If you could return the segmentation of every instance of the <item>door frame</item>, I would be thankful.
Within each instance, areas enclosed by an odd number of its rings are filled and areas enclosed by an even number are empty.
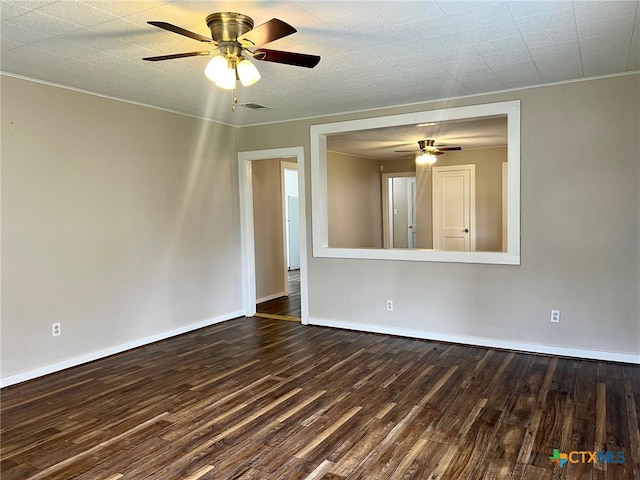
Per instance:
[[[287,278],[288,276],[289,252],[290,248],[289,241],[289,235],[287,235],[288,226],[287,223],[287,199],[285,177],[285,170],[297,170],[297,163],[281,160],[280,165],[281,191],[283,227],[283,240],[284,256],[283,254],[284,262],[284,270],[285,286],[284,291],[287,296],[288,294],[288,282]]]
[[[392,199],[389,195],[389,180],[393,178],[406,177],[416,177],[416,172],[398,172],[394,173],[383,173],[381,176],[381,185],[382,203],[383,207],[382,211],[383,237],[383,248],[393,248],[393,224]]]
[[[502,213],[502,252],[507,252],[508,243],[508,162],[503,162],[501,171],[502,177],[502,186],[501,184],[502,192]]]
[[[256,311],[255,244],[253,214],[252,162],[257,160],[297,158],[299,208],[300,270],[301,324],[308,324],[307,257],[306,226],[306,191],[304,169],[304,148],[300,146],[284,148],[238,152],[238,170],[241,230],[242,284],[242,290],[243,308],[245,316],[254,316]]]
[[[432,173],[431,177],[432,181],[432,227],[433,247],[435,250],[437,232],[438,234],[441,226],[436,213],[436,209],[442,206],[436,200],[436,191],[437,185],[435,176],[439,176],[441,172],[450,171],[454,171],[469,170],[469,214],[469,251],[472,252],[476,251],[476,209],[475,186],[475,164],[466,164],[464,165],[455,165],[435,166],[431,167]]]
[[[407,244],[409,249],[417,248],[417,176],[411,177],[407,183],[407,220],[408,224],[407,235],[408,240]],[[416,234],[416,240],[414,243],[413,238],[414,234]]]

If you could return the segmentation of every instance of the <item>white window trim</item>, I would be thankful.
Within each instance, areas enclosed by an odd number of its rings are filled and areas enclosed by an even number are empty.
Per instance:
[[[310,126],[312,217],[312,251],[314,257],[393,260],[520,265],[520,100],[435,110],[315,125]],[[499,115],[507,115],[508,140],[507,151],[509,167],[508,172],[508,195],[507,212],[508,220],[506,252],[453,252],[425,249],[387,249],[337,248],[328,246],[327,172],[327,136],[333,134],[396,126]]]

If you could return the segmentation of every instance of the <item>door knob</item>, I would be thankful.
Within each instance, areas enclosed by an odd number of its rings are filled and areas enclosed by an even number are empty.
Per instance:
[[[466,227],[463,231],[463,232],[468,233],[469,231],[468,227],[467,229]]]

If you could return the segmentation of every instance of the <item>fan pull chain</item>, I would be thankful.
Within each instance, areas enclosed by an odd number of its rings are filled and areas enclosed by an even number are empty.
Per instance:
[[[232,92],[232,106],[231,108],[232,112],[235,112],[236,106],[238,102],[236,91],[235,87]]]

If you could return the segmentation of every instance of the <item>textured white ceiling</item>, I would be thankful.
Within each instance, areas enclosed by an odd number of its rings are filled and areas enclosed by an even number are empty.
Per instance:
[[[399,159],[413,156],[419,150],[418,141],[422,140],[433,139],[436,145],[459,146],[464,150],[502,146],[507,146],[507,115],[498,116],[444,121],[434,123],[413,125],[404,125],[327,135],[327,150],[379,160]],[[408,154],[397,150],[411,150]]]
[[[1,37],[0,70],[9,73],[237,125],[246,125],[399,105],[561,81],[640,70],[640,1],[545,1],[274,1],[58,0],[0,0]],[[240,108],[231,113],[231,94],[214,86],[202,75],[208,57],[194,57],[154,63],[141,61],[141,57],[200,50],[202,43],[147,25],[148,20],[166,21],[209,37],[205,16],[218,11],[237,11],[253,17],[256,26],[276,16],[298,28],[298,33],[269,44],[269,48],[322,55],[321,62],[314,70],[264,62],[255,62],[263,77],[256,85],[238,90],[239,103],[254,102],[270,106],[272,110],[256,111]]]

